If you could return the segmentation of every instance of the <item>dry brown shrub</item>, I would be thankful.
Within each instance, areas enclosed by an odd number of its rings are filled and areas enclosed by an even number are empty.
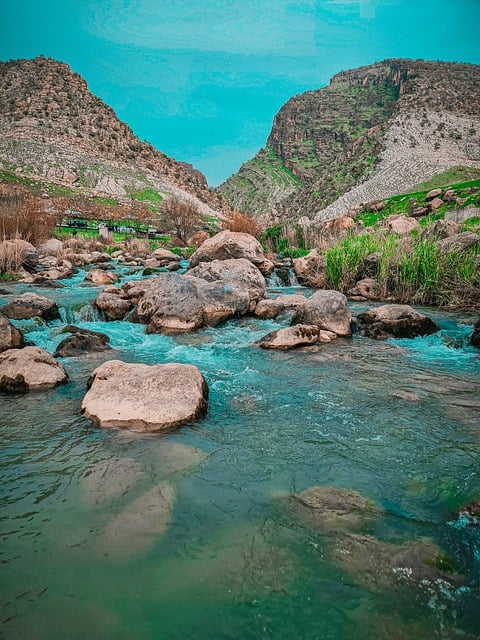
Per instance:
[[[188,239],[192,234],[203,222],[202,217],[196,206],[194,204],[182,200],[177,197],[173,197],[162,203],[161,212],[168,223],[172,225],[179,239],[186,244]]]
[[[263,229],[259,223],[249,216],[238,211],[234,210],[227,217],[223,223],[223,229],[235,232],[240,232],[247,233],[257,238],[261,233]]]
[[[0,273],[7,273],[11,274],[17,272],[21,266],[23,258],[23,249],[20,243],[16,242],[17,240],[21,240],[20,236],[16,236],[13,238],[0,242]]]
[[[152,249],[148,240],[135,238],[130,238],[126,240],[126,250],[133,256],[142,258],[146,258],[150,256],[152,252]]]
[[[0,185],[0,239],[7,239],[20,238],[35,244],[48,238],[56,224],[58,216],[56,212],[49,208],[47,201],[32,194],[25,189],[18,187]]]

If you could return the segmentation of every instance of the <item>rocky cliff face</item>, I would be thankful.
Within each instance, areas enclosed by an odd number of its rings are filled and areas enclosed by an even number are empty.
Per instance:
[[[211,192],[203,175],[188,164],[176,161],[156,149],[150,144],[139,140],[127,125],[119,120],[112,109],[88,90],[86,82],[66,64],[50,59],[40,57],[30,60],[16,60],[0,64],[0,125],[2,132],[0,143],[0,167],[14,172],[18,175],[79,189],[94,194],[121,198],[144,189],[153,189],[163,195],[171,194],[196,203],[203,212],[212,214],[227,208],[221,197]]]
[[[403,191],[450,167],[462,165],[480,168],[480,65],[405,60],[386,60],[377,64],[339,73],[333,77],[328,87],[296,96],[288,101],[275,117],[266,147],[218,189],[231,204],[243,211],[265,216],[269,220],[295,218],[303,215],[324,220],[342,215],[357,204]]]

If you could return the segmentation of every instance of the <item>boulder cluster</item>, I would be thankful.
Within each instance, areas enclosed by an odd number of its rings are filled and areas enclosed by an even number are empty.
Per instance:
[[[248,314],[264,319],[277,318],[286,325],[262,337],[255,345],[264,349],[282,350],[313,346],[351,337],[353,332],[373,339],[408,338],[430,334],[439,330],[434,321],[407,305],[387,304],[372,308],[352,318],[346,295],[326,288],[322,273],[325,258],[315,251],[295,262],[296,274],[317,287],[310,297],[297,293],[268,298],[266,279],[276,265],[267,259],[259,242],[248,234],[225,231],[205,241],[193,255],[186,273],[177,272],[181,262],[176,254],[163,249],[156,250],[151,260],[168,268],[154,276],[117,285],[118,277],[99,253],[94,268],[87,273],[86,282],[103,287],[93,304],[107,321],[128,320],[145,324],[147,332],[174,334],[193,331]],[[93,370],[82,406],[83,414],[98,426],[126,428],[135,431],[156,431],[177,426],[202,416],[208,406],[208,385],[196,366],[172,363],[147,365],[110,360]],[[59,306],[47,297],[29,292],[13,297],[0,308],[0,390],[18,393],[51,388],[69,381],[68,375],[58,358],[76,357],[91,352],[108,352],[111,348],[108,337],[102,333],[68,325],[61,331],[66,334],[53,355],[35,345],[26,345],[22,333],[9,320],[31,320],[45,323],[61,318]],[[56,241],[49,241],[42,249],[38,263],[61,250]],[[375,269],[375,256],[364,263],[365,275]],[[479,327],[476,323],[471,341],[474,346],[479,346]]]

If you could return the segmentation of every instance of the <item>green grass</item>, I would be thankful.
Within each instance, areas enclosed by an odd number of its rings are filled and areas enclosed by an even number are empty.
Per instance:
[[[480,179],[480,169],[457,166],[458,167],[453,167],[444,172],[437,174],[432,178],[411,188],[409,192],[429,191],[433,189],[463,183]]]
[[[116,200],[111,198],[98,196],[93,196],[92,199],[95,203],[113,206],[115,206],[119,203]]]
[[[147,188],[142,190],[129,194],[129,198],[142,202],[147,203],[151,206],[150,208],[155,211],[158,211],[158,208],[161,203],[163,199],[162,195],[155,191]]]
[[[393,235],[373,234],[371,235],[349,236],[326,251],[326,274],[328,286],[346,292],[353,286],[358,278],[359,268],[363,259],[371,253],[377,252],[381,253],[376,281],[379,290],[383,296],[392,295],[400,302],[413,302],[419,304],[448,305],[467,307],[474,307],[480,305],[480,275],[477,265],[480,248],[476,247],[465,251],[454,250],[446,252],[441,250],[435,241],[422,239],[414,241],[411,250],[405,251],[399,238]]]

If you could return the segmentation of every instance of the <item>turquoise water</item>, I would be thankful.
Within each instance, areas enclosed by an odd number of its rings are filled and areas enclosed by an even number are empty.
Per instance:
[[[145,335],[143,326],[125,322],[101,323],[88,306],[100,289],[81,286],[82,272],[63,289],[38,291],[60,302],[64,319],[108,334],[115,352],[63,360],[72,382],[43,394],[1,396],[0,637],[7,639],[228,639],[477,638],[480,627],[480,528],[455,519],[454,512],[464,502],[480,494],[479,353],[468,345],[472,318],[427,310],[440,324],[442,332],[425,338],[379,342],[357,337],[308,351],[270,352],[251,346],[258,338],[279,326],[276,322],[248,318],[183,336]],[[369,588],[331,561],[332,538],[310,528],[290,510],[287,495],[314,485],[326,485],[354,489],[382,504],[386,514],[366,531],[382,540],[398,543],[429,537],[455,560],[463,576],[458,583],[422,584],[403,589]],[[207,418],[168,434],[148,436],[95,428],[79,414],[87,379],[96,365],[112,357],[140,363],[184,362],[198,365],[211,388]],[[52,352],[60,340],[61,321],[39,327],[27,322],[29,339]],[[157,514],[144,506],[149,494],[159,490],[170,499],[171,511]]]

